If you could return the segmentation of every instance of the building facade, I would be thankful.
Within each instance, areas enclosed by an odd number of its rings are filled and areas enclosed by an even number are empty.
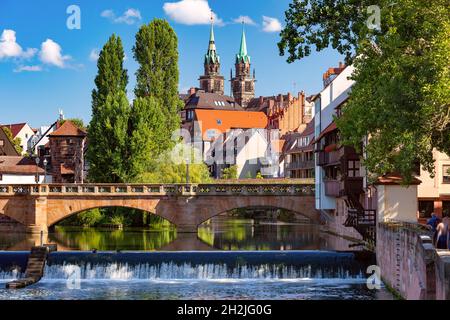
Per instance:
[[[84,179],[84,153],[86,136],[86,132],[75,126],[71,121],[67,120],[53,132],[49,136],[49,142],[51,165],[51,173],[53,183],[83,183]]]
[[[284,151],[285,157],[285,178],[291,178],[314,179],[315,171],[315,163],[314,146],[313,142],[314,138],[314,119],[308,123],[306,128],[300,133],[297,132],[286,135],[286,147]]]
[[[306,97],[304,92],[299,92],[296,97],[289,92],[286,94],[280,94],[276,96],[271,96],[255,98],[250,101],[246,109],[265,112],[269,119],[268,129],[278,129],[281,137],[290,132],[301,132],[305,129],[307,124],[311,121],[313,114],[312,105]]]
[[[450,157],[443,153],[433,150],[433,157],[435,161],[435,176],[431,177],[429,173],[421,169],[419,179],[422,183],[418,185],[418,217],[420,222],[424,222],[430,217],[433,212],[439,217],[450,216]]]

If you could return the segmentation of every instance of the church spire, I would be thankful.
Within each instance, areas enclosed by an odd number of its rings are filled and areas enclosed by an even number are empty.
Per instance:
[[[242,24],[242,33],[240,47],[239,52],[236,56],[236,63],[250,63],[250,56],[248,55],[247,48],[245,30],[245,23],[243,19]]]
[[[204,57],[204,75],[200,76],[200,88],[206,92],[211,93],[224,94],[224,77],[220,75],[220,58],[216,50],[214,31],[214,16],[211,10],[211,24],[209,41],[208,48],[207,52]]]
[[[211,23],[210,36],[208,48],[207,52],[205,56],[205,64],[211,64],[220,63],[220,58],[216,51],[215,39],[214,32],[214,21],[212,11],[211,14]]]

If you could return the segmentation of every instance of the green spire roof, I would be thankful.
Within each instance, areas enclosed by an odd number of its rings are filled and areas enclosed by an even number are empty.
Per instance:
[[[220,63],[220,58],[216,51],[215,40],[214,34],[213,23],[211,23],[211,27],[210,34],[209,44],[207,52],[205,56],[205,64],[209,64]]]
[[[244,21],[243,23],[242,34],[240,47],[239,52],[236,56],[236,63],[242,63],[240,62],[246,63],[250,63],[250,57],[248,54],[247,49],[245,32],[244,27]]]

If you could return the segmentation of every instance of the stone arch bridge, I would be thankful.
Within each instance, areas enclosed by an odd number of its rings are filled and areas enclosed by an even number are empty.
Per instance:
[[[161,216],[177,226],[178,232],[197,232],[197,227],[205,221],[217,215],[237,208],[256,207],[271,207],[290,210],[303,215],[314,221],[319,221],[319,215],[314,206],[314,186],[306,184],[286,183],[263,184],[259,183],[247,184],[222,184],[75,184],[9,185],[0,185],[0,214],[8,217],[25,226],[28,233],[35,233],[48,232],[48,228],[70,216],[89,209],[105,207],[124,207],[138,209]]]

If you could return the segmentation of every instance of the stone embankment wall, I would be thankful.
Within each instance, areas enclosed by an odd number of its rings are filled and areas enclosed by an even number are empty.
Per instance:
[[[450,263],[450,255],[437,251],[431,242],[430,234],[414,224],[398,222],[384,222],[377,225],[377,236],[376,249],[377,263],[380,268],[381,276],[384,282],[392,288],[405,299],[414,299],[418,300],[435,299],[449,299]]]

